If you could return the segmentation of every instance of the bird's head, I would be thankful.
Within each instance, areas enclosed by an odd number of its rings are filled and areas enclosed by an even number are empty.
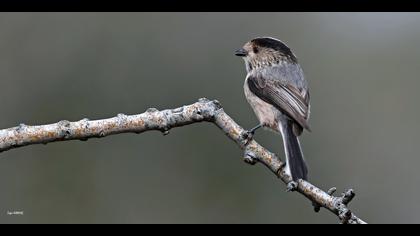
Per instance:
[[[243,47],[235,51],[235,55],[243,58],[246,64],[248,71],[255,69],[276,65],[280,65],[283,63],[297,63],[297,59],[289,47],[281,41],[277,39],[270,37],[259,37],[253,39],[245,44]]]

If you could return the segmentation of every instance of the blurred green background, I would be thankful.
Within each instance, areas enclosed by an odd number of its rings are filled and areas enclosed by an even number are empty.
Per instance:
[[[0,97],[1,105],[0,128],[8,128],[23,123],[31,125],[53,123],[63,119],[72,120],[109,118],[119,113],[132,114],[142,113],[149,107],[164,109],[193,103],[201,97],[219,100],[230,115],[245,128],[253,127],[257,121],[243,94],[244,67],[242,59],[235,57],[233,52],[251,38],[258,36],[273,36],[286,42],[298,57],[311,87],[311,119],[312,133],[304,133],[301,140],[310,169],[310,181],[325,190],[335,185],[340,193],[346,188],[355,188],[357,195],[350,208],[361,218],[371,223],[420,223],[418,197],[420,193],[419,149],[420,53],[420,14],[409,13],[68,13],[0,13]],[[0,223],[337,223],[337,218],[325,210],[317,214],[313,212],[310,202],[300,195],[285,192],[285,186],[262,165],[250,166],[243,163],[241,150],[212,124],[202,123],[175,129],[167,137],[158,132],[119,135],[83,142],[75,141],[25,147],[0,153]],[[261,144],[283,157],[282,137],[267,131],[258,131],[255,137]],[[7,211],[24,211],[24,216],[8,216]]]

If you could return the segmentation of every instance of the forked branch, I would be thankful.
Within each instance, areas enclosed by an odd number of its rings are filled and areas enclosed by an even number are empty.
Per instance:
[[[155,130],[161,131],[164,134],[168,134],[170,129],[203,121],[213,123],[218,127],[245,152],[246,159],[249,163],[250,158],[265,165],[279,178],[287,185],[294,183],[291,178],[284,169],[284,163],[275,155],[260,145],[254,140],[249,141],[246,137],[246,131],[240,126],[230,117],[226,114],[218,101],[211,101],[204,98],[195,103],[178,108],[159,111],[157,109],[151,108],[142,114],[129,116],[123,114],[119,114],[114,118],[92,121],[85,119],[76,122],[62,121],[54,124],[37,126],[31,126],[22,124],[17,127],[0,130],[0,152],[6,151],[11,149],[34,144],[45,144],[58,141],[77,140],[85,141],[91,138],[98,138],[121,133],[141,133],[146,131]],[[342,223],[359,224],[365,224],[365,222],[357,217],[354,213],[349,210],[347,206],[354,196],[354,191],[350,189],[345,192],[339,197],[333,196],[334,188],[326,192],[303,180],[299,180],[293,190],[297,191],[312,201],[316,211],[323,207],[337,215]]]

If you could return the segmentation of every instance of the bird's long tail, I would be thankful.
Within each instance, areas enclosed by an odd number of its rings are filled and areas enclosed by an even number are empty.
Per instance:
[[[287,167],[289,171],[289,173],[292,177],[295,182],[299,179],[307,180],[308,170],[303,155],[298,138],[293,131],[293,123],[289,120],[290,121],[280,122],[279,126],[283,139],[283,140],[287,163]]]

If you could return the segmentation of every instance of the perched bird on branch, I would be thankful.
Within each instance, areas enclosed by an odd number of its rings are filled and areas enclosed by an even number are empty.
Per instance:
[[[251,138],[256,130],[261,127],[265,127],[282,135],[286,158],[287,168],[288,174],[291,175],[294,181],[300,179],[307,180],[308,172],[298,137],[301,135],[304,129],[311,131],[308,122],[310,110],[308,85],[301,68],[296,57],[288,46],[279,40],[271,37],[259,37],[248,42],[240,49],[234,53],[244,59],[247,73],[244,85],[244,90],[247,101],[253,109],[260,123],[259,125],[248,131],[248,137]]]

